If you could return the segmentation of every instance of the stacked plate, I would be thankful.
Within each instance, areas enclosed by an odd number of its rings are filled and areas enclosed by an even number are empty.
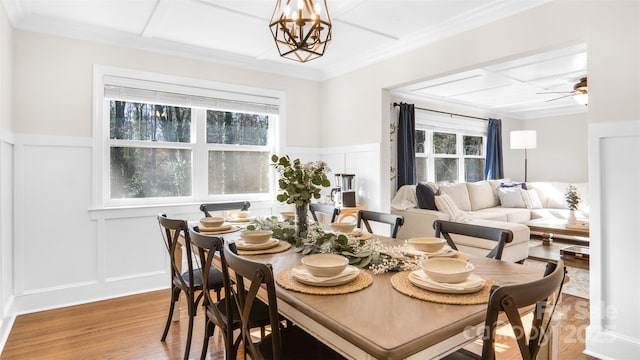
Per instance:
[[[459,253],[447,245],[438,250],[433,252],[431,252],[418,250],[412,247],[408,246],[402,250],[403,255],[413,257],[427,256],[428,257],[454,257]]]
[[[303,265],[292,268],[292,277],[297,281],[304,284],[314,286],[336,286],[346,284],[354,280],[358,277],[360,270],[356,267],[348,265],[348,259],[343,256],[334,254],[325,253],[321,254],[314,254],[305,256],[302,260]]]
[[[409,274],[408,279],[414,286],[434,292],[457,294],[471,293],[479,291],[485,286],[485,280],[473,273],[474,267],[471,263],[461,260],[446,258],[433,258],[421,261],[422,269],[414,271]]]
[[[293,278],[297,281],[304,284],[314,286],[327,287],[343,285],[353,281],[357,278],[360,272],[360,269],[354,266],[348,265],[343,271],[337,275],[331,276],[316,276],[310,273],[303,265],[293,268],[291,273]]]
[[[279,244],[279,240],[272,238],[262,243],[251,243],[241,239],[235,240],[236,248],[239,250],[264,250],[272,248]]]

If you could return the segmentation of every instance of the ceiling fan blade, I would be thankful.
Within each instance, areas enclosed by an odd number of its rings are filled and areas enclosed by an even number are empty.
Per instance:
[[[562,96],[547,100],[544,102],[548,102],[564,98],[569,97],[575,95],[573,93],[566,95]]]

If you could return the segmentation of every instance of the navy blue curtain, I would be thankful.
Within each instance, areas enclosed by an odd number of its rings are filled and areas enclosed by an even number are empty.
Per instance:
[[[502,139],[501,119],[489,119],[487,139],[487,149],[484,173],[486,180],[495,179],[500,179],[504,177],[503,166]]]
[[[397,158],[398,167],[397,186],[399,188],[404,185],[416,184],[415,141],[415,110],[413,104],[401,103],[399,112],[398,125]]]

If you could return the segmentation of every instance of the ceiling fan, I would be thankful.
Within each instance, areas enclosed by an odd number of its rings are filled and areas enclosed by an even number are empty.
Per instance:
[[[565,95],[561,96],[551,99],[545,101],[547,102],[552,101],[568,97],[573,96],[575,100],[579,103],[583,105],[588,105],[588,94],[587,81],[587,77],[582,77],[579,82],[574,85],[573,91],[556,92],[550,92],[536,93],[539,94],[567,94]]]

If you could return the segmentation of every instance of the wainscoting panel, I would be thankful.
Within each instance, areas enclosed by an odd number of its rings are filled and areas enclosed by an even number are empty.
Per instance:
[[[586,334],[586,352],[599,358],[623,359],[636,357],[640,350],[640,310],[637,306],[640,302],[640,264],[637,257],[640,252],[638,237],[640,233],[640,189],[637,185],[640,181],[640,121],[594,124],[589,125],[590,174],[589,175],[591,200],[590,229],[591,234],[590,245],[590,324]]]
[[[21,160],[16,164],[20,170],[18,175],[24,191],[16,197],[16,202],[20,202],[23,212],[16,214],[16,243],[17,247],[16,260],[22,271],[16,272],[18,295],[47,291],[53,288],[70,287],[97,282],[95,224],[89,221],[88,207],[91,190],[91,149],[87,147],[76,147],[23,145]]]
[[[151,274],[166,274],[168,280],[168,257],[166,248],[163,243],[157,219],[153,217],[138,217],[122,219],[110,219],[105,221],[105,231],[98,231],[98,236],[104,235],[104,253],[105,281],[115,281],[135,277],[141,277]]]
[[[13,323],[14,318],[10,313],[10,309],[14,299],[13,292],[13,281],[14,273],[13,268],[14,264],[13,259],[13,178],[13,161],[14,147],[11,135],[0,131],[0,349],[2,349],[8,336]]]

